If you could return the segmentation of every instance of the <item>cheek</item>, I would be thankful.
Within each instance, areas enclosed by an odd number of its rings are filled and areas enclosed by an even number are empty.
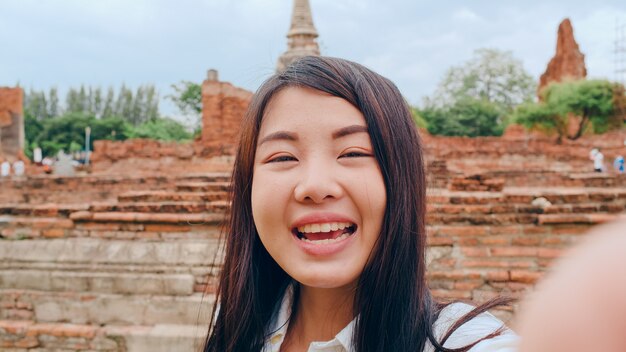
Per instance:
[[[251,197],[251,201],[253,220],[261,237],[273,232],[268,230],[279,225],[281,221],[287,199],[287,191],[288,187],[283,183],[279,182],[276,177],[269,177],[263,172],[259,172],[254,175],[252,182]]]

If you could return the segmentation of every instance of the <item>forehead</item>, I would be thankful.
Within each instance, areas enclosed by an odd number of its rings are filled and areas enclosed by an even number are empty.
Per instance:
[[[260,135],[280,130],[315,129],[334,129],[344,127],[348,125],[366,125],[363,114],[354,106],[345,100],[314,89],[299,87],[286,87],[273,96],[265,110],[261,126]]]

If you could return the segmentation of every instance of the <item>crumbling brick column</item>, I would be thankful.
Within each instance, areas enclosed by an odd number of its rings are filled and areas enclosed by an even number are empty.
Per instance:
[[[216,70],[209,70],[207,77],[202,86],[202,102],[203,106],[202,117],[202,128],[201,143],[208,155],[234,155],[238,136],[242,119],[249,104],[252,96],[251,92],[234,86],[227,82],[220,82],[218,79],[218,74]]]
[[[23,93],[21,88],[16,88],[0,87],[0,157],[6,157],[10,159],[16,159],[21,156],[25,141],[23,106]]]

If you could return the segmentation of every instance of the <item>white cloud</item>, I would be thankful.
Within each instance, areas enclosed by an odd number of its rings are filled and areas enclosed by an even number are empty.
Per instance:
[[[452,14],[452,19],[455,20],[463,21],[474,22],[482,21],[483,19],[477,14],[473,11],[469,9],[465,8],[457,10]]]

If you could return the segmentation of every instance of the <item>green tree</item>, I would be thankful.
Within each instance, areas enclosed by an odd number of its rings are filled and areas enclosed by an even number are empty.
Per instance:
[[[585,132],[601,133],[622,126],[624,121],[624,86],[604,80],[580,80],[578,81],[551,84],[542,91],[543,102],[520,105],[515,113],[516,120],[528,128],[534,128],[548,132],[556,133],[558,137],[557,142],[560,143],[564,137],[571,140],[579,139]]]
[[[73,88],[70,88],[66,96],[66,107],[65,111],[68,113],[80,113],[83,111],[82,106],[82,102],[80,96],[79,91]]]
[[[102,112],[102,117],[107,118],[105,117],[113,116],[114,114],[114,101],[115,93],[113,88],[109,87]]]
[[[137,122],[133,118],[132,114],[133,112],[133,94],[131,90],[123,87],[119,94],[119,100],[121,101],[120,105],[121,111],[118,111],[118,116],[120,116],[134,124]]]
[[[188,132],[182,124],[170,118],[157,118],[145,122],[135,127],[132,131],[129,137],[132,138],[145,138],[166,141],[186,141],[192,139],[192,133]]]
[[[452,106],[440,107],[430,107],[416,112],[426,121],[428,132],[435,135],[456,136],[467,136],[471,137],[501,135],[504,129],[504,125],[502,119],[503,114],[498,106],[486,100],[475,99],[468,97],[462,99],[456,100]]]
[[[167,96],[167,98],[175,104],[182,114],[188,115],[199,116],[202,111],[202,94],[201,92],[202,88],[200,84],[188,81],[182,81],[178,84],[173,84],[171,86],[175,93]]]
[[[507,51],[503,52],[495,49],[477,49],[470,60],[461,65],[450,68],[439,85],[433,97],[426,99],[426,107],[435,107],[442,108],[454,106],[457,101],[469,98],[494,104],[504,112],[511,112],[516,105],[533,100],[535,93],[536,83],[523,67],[522,63],[513,57],[512,53]]]
[[[92,143],[91,148],[93,151],[93,141],[98,140],[124,140],[130,138],[133,134],[133,127],[127,121],[120,117],[112,116],[104,117],[93,121],[91,128],[91,139]]]
[[[39,126],[34,124],[26,130],[26,135],[30,145],[37,145],[41,147],[44,155],[54,156],[62,148],[65,152],[80,150],[84,148],[85,144],[85,128],[90,126],[91,130],[90,150],[93,150],[93,141],[105,139],[116,140],[123,140],[133,133],[132,128],[125,120],[119,117],[110,117],[98,119],[92,114],[80,113],[71,113],[52,119],[48,119],[40,122]]]
[[[36,139],[39,135],[43,129],[43,124],[45,120],[41,121],[29,112],[25,110],[24,119],[25,141],[24,153],[27,157],[32,158],[33,152],[34,149],[39,146]]]
[[[159,117],[158,107],[159,103],[159,96],[154,86],[150,85],[145,88],[145,98],[144,121],[148,121]]]
[[[60,115],[61,111],[60,110],[59,102],[58,91],[56,87],[52,87],[49,92],[48,107],[48,116],[52,118]]]
[[[26,114],[30,114],[36,119],[41,121],[49,117],[48,106],[46,97],[44,91],[37,91],[31,88],[25,96],[24,103],[24,109]]]

